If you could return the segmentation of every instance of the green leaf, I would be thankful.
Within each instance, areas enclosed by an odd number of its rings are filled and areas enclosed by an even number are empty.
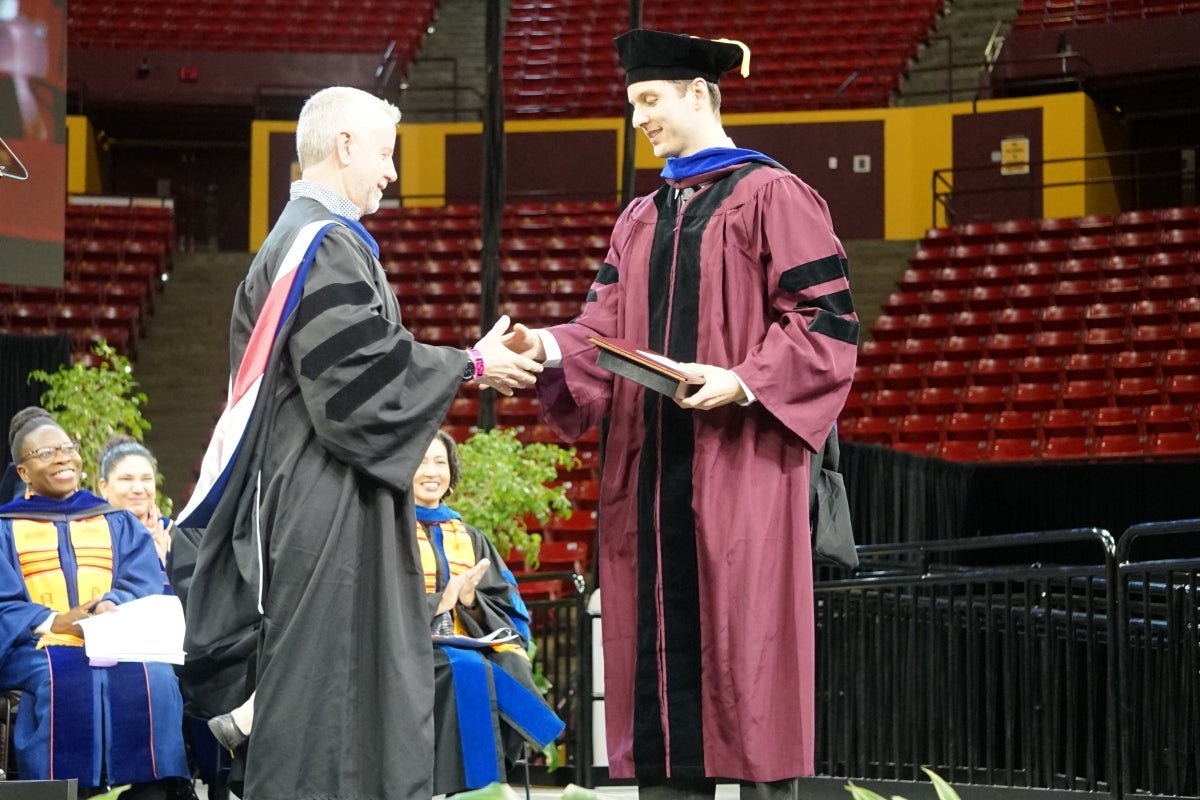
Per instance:
[[[886,800],[881,795],[867,788],[858,786],[851,781],[848,781],[845,787],[855,800]]]
[[[930,768],[926,766],[920,767],[930,778],[936,790],[939,800],[960,800],[959,796],[954,788]]]
[[[130,788],[131,785],[123,785],[110,789],[109,791],[99,795],[93,795],[91,800],[116,800],[121,793]]]
[[[454,493],[447,501],[471,524],[480,529],[496,546],[501,556],[507,560],[514,551],[521,553],[530,569],[536,568],[541,534],[529,531],[529,519],[545,524],[555,515],[570,516],[571,505],[564,486],[556,483],[560,470],[574,467],[579,463],[574,449],[548,443],[521,443],[514,429],[496,429],[478,432],[458,446],[464,472]]]

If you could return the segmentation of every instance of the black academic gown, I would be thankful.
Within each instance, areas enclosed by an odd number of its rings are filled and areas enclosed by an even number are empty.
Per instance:
[[[296,312],[278,338],[231,481],[200,543],[187,601],[189,663],[183,673],[193,707],[205,715],[229,710],[256,689],[254,728],[245,752],[244,800],[430,797],[433,756],[433,668],[422,573],[414,532],[412,476],[459,387],[464,360],[462,350],[418,344],[401,324],[398,304],[371,246],[350,227],[332,229],[319,247]],[[284,252],[302,225],[333,216],[315,200],[290,201],[237,291],[231,326],[231,366],[235,374],[254,322]]]

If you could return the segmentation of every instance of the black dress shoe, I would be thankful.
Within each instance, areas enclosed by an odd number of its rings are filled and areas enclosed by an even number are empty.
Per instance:
[[[247,740],[248,736],[239,729],[230,713],[225,713],[209,719],[207,725],[217,742],[231,752],[235,750]]]

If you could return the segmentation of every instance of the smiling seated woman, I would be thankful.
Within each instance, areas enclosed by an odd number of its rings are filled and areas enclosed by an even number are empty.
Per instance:
[[[12,458],[26,489],[24,496],[0,507],[0,687],[23,692],[13,739],[21,779],[77,779],[84,798],[108,785],[135,784],[127,795],[142,798],[194,798],[181,731],[182,702],[173,668],[165,663],[122,662],[106,666],[91,665],[86,654],[80,619],[117,610],[120,604],[164,591],[164,575],[151,538],[132,513],[115,509],[96,496],[78,488],[82,464],[77,445],[43,409],[27,408],[13,417],[9,439]]]

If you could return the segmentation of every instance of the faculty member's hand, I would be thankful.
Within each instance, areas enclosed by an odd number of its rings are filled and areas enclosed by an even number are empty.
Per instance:
[[[511,396],[514,389],[527,387],[535,384],[537,374],[543,371],[542,365],[531,359],[510,349],[504,342],[504,337],[510,323],[509,316],[500,316],[493,328],[475,345],[484,359],[485,372],[479,383],[494,389],[507,396]]]
[[[542,340],[536,333],[521,323],[517,323],[513,325],[513,330],[505,335],[502,340],[509,349],[517,353],[540,363],[545,362],[546,354]]]
[[[693,394],[687,395],[686,391],[692,387],[688,384],[682,384],[674,399],[681,408],[699,410],[709,410],[745,400],[746,396],[741,384],[732,371],[711,365],[692,363],[681,364],[687,371],[703,375],[706,381]]]

